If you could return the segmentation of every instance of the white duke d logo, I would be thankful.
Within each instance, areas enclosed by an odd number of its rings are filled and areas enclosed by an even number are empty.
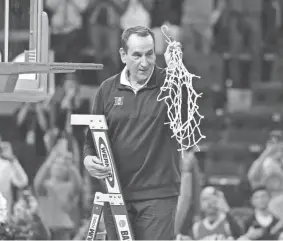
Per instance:
[[[114,105],[117,106],[122,106],[123,104],[123,98],[125,97],[114,97]]]

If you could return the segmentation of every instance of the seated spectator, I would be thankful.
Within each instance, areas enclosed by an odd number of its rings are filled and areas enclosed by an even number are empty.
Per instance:
[[[252,205],[254,210],[252,215],[245,222],[245,233],[242,238],[252,240],[277,240],[280,230],[276,230],[276,226],[279,220],[275,217],[273,215],[268,209],[268,205],[270,200],[270,197],[265,186],[261,186],[254,189],[251,200]]]
[[[8,210],[8,214],[9,216],[12,210],[13,201],[12,189],[12,185],[20,189],[26,187],[28,184],[28,178],[25,172],[17,159],[14,154],[11,144],[8,142],[4,142],[0,140],[0,191],[3,195],[7,201]]]
[[[200,196],[200,201],[201,209],[203,213],[203,218],[195,223],[194,224],[192,230],[192,238],[195,240],[219,240],[236,239],[241,236],[242,232],[241,227],[235,219],[230,213],[230,209],[222,192],[214,187],[209,186],[203,189]]]
[[[41,216],[50,230],[52,235],[52,239],[64,240],[70,239],[78,225],[79,219],[79,200],[81,195],[82,185],[81,177],[76,167],[69,160],[71,154],[57,149],[54,149],[46,161],[37,173],[34,183],[34,188],[38,197]]]

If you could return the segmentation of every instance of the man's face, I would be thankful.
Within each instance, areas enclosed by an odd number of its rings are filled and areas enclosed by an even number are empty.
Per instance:
[[[218,207],[218,201],[217,197],[216,197],[212,195],[203,195],[205,196],[201,196],[200,201],[201,208],[205,215],[217,215],[219,210]]]
[[[126,64],[127,68],[129,71],[131,76],[131,80],[137,81],[138,82],[142,82],[147,80],[152,72],[155,64],[156,57],[154,49],[154,42],[152,36],[147,36],[141,37],[136,34],[132,34],[129,38],[127,43],[128,49],[126,53],[124,49],[120,49],[120,53],[122,62]]]
[[[254,208],[259,209],[266,209],[268,207],[269,199],[270,199],[268,194],[266,190],[260,190],[258,191],[257,191],[253,194],[252,199],[252,204]]]

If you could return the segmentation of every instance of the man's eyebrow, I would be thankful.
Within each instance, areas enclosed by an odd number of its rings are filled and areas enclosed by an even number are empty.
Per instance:
[[[135,51],[131,54],[134,55],[142,55],[142,53],[137,51]]]
[[[134,55],[142,55],[142,53],[138,51],[135,51],[131,54]],[[154,51],[155,50],[151,49],[147,51],[146,50],[146,54],[147,54]]]

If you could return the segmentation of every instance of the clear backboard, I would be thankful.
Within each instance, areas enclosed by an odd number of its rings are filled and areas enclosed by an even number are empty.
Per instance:
[[[1,30],[0,34],[1,44],[1,62],[48,62],[49,54],[49,46],[48,41],[49,37],[48,30],[48,19],[46,13],[43,12],[42,0],[0,0],[1,4],[1,16],[4,16],[1,20]],[[47,73],[29,73],[27,74],[14,74],[0,75],[0,100],[23,101],[38,101],[43,100],[48,97],[49,94],[52,94],[54,84],[51,77],[48,82],[49,77]]]
[[[1,61],[0,66],[0,101],[38,102],[45,99],[54,93],[54,73],[62,73],[73,72],[78,69],[87,69],[92,70],[101,69],[104,67],[98,64],[54,63],[52,53],[49,49],[49,29],[48,16],[43,10],[43,0],[0,0],[0,16],[2,16],[0,23],[0,57]]]

